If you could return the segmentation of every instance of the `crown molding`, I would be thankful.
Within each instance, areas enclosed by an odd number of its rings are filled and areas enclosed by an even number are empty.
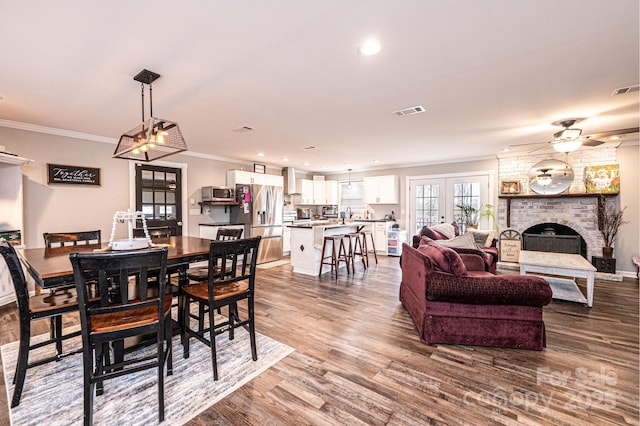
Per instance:
[[[118,139],[79,132],[63,129],[61,129],[38,125],[1,119],[0,120],[0,126],[10,128],[29,131],[73,138],[94,141],[98,142],[116,144]]]

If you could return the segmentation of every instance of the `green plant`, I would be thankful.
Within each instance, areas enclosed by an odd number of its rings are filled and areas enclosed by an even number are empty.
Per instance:
[[[482,204],[479,210],[479,216],[484,218],[491,219],[496,233],[499,231],[499,228],[497,219],[495,215],[494,208],[495,207],[491,204]]]
[[[614,205],[611,205],[607,208],[600,206],[600,230],[605,241],[605,247],[612,247],[616,239],[620,226],[629,222],[624,220],[623,218],[625,207],[621,210],[617,210]]]
[[[469,225],[473,226],[478,224],[479,218],[479,210],[473,206],[468,204],[459,204],[455,206],[460,209],[460,213],[458,217],[458,220],[461,224],[469,226]]]

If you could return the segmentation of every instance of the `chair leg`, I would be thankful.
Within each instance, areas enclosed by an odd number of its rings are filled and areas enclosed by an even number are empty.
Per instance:
[[[187,294],[183,294],[182,312],[183,316],[182,323],[181,338],[183,349],[183,358],[189,358],[189,343],[190,337],[189,335],[190,317],[189,309],[190,305],[190,298]]]
[[[210,304],[209,309],[210,344],[211,352],[211,356],[213,373],[214,381],[218,380],[217,355],[216,348],[216,344],[215,323],[214,319],[215,311]]]
[[[238,313],[237,304],[238,303],[234,302],[229,305],[228,304],[229,314],[228,318],[229,322],[229,340],[234,340],[235,334],[234,336],[235,324],[234,326],[236,319],[238,322],[240,321]]]
[[[83,384],[84,391],[83,402],[84,416],[84,425],[87,426],[93,425],[93,403],[95,391],[95,383],[92,383],[91,378],[93,363],[91,350],[83,350],[83,371],[84,385]],[[96,345],[96,351],[101,350]]]
[[[158,365],[157,369],[158,389],[158,417],[160,423],[164,420],[164,370],[165,354],[164,349],[165,343],[163,340],[165,333],[160,331],[157,340],[157,361]]]
[[[55,331],[54,329],[55,337],[54,335],[57,354],[60,355],[62,354],[62,315],[57,315],[57,316],[53,318],[55,323]]]
[[[256,338],[255,333],[254,310],[254,301],[253,296],[249,296],[247,300],[248,300],[248,306],[249,328],[250,340],[251,344],[252,358],[255,362],[258,359],[257,354]]]
[[[28,359],[30,342],[30,323],[20,327],[20,336],[19,351],[15,374],[14,373],[13,383],[15,384],[11,407],[13,408],[19,405],[22,392],[25,380],[28,363]]]
[[[171,376],[173,374],[172,351],[172,320],[170,314],[165,321],[165,334],[166,352],[162,355],[166,355],[167,376]]]

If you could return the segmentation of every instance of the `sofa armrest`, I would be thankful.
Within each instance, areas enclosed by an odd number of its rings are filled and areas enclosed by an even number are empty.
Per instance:
[[[543,306],[551,303],[552,292],[548,283],[542,278],[534,276],[514,275],[487,276],[481,277],[460,277],[440,272],[430,271],[425,279],[428,283],[426,287],[426,296],[428,301],[437,301],[472,304],[518,305],[533,306]]]

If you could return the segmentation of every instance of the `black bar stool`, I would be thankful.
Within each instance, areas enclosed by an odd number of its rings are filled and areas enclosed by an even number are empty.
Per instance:
[[[335,269],[336,279],[338,276],[339,262],[344,262],[347,269],[347,273],[350,273],[349,261],[350,262],[344,242],[345,235],[333,235],[329,236],[324,236],[320,267],[318,277],[322,274],[323,265],[331,265],[331,272]],[[326,250],[329,243],[331,243],[331,255],[325,255]],[[325,261],[325,259],[329,259],[329,261]]]
[[[367,268],[369,264],[369,259],[368,255],[370,252],[368,248],[367,237],[368,235],[371,242],[372,252],[374,256],[376,265],[378,262],[376,250],[373,234],[371,231],[363,231],[359,232],[363,235],[362,236],[363,257],[366,261]]]
[[[363,264],[364,269],[366,270],[368,266],[365,257],[365,253],[363,243],[361,237],[361,233],[356,232],[344,235],[348,238],[349,244],[349,259],[351,262],[352,269],[355,274],[355,262],[356,256],[360,256]]]

